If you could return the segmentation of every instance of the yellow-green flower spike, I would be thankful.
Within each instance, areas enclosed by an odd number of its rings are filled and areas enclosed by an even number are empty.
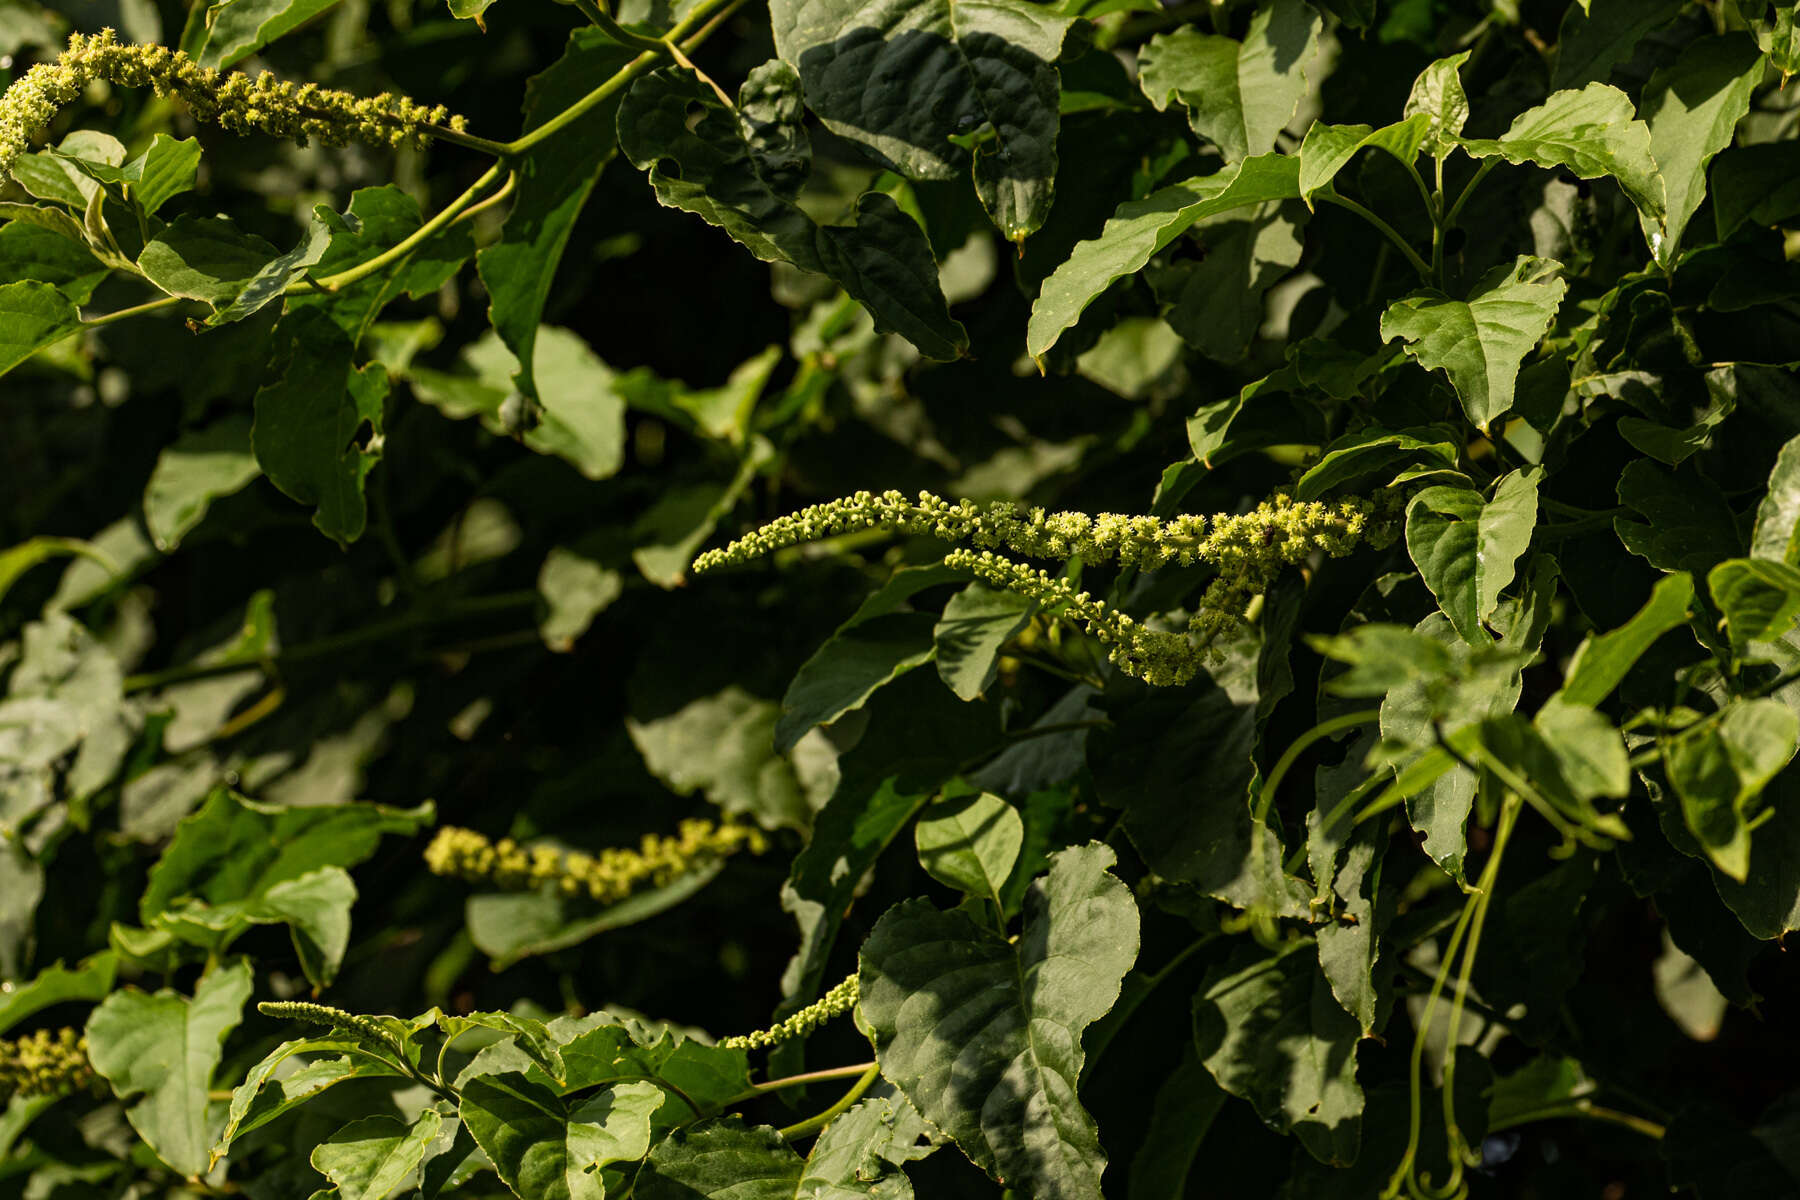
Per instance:
[[[1374,500],[1298,501],[1279,493],[1244,514],[1182,515],[1168,520],[1112,513],[1049,512],[1010,503],[951,502],[923,491],[914,502],[893,490],[879,494],[862,492],[777,519],[723,548],[695,559],[695,573],[739,564],[795,544],[873,528],[973,545],[947,554],[945,564],[971,571],[984,582],[1062,608],[1110,647],[1111,660],[1127,673],[1159,686],[1189,682],[1214,642],[1237,625],[1250,599],[1269,588],[1284,566],[1303,561],[1316,552],[1340,558],[1366,543],[1380,549],[1391,543],[1401,526],[1397,493]],[[997,549],[1035,558],[1108,562],[1149,570],[1172,564],[1208,563],[1219,568],[1188,628],[1196,643],[1179,634],[1153,631],[1061,579],[1005,558]]]
[[[946,565],[967,570],[989,585],[1024,596],[1083,624],[1090,633],[1109,646],[1109,659],[1123,671],[1155,686],[1177,686],[1189,682],[1201,666],[1202,656],[1182,634],[1151,630],[1117,609],[1076,588],[1070,581],[988,551],[958,549],[945,556]]]
[[[87,1055],[85,1037],[74,1027],[56,1030],[42,1030],[13,1040],[0,1040],[0,1103],[12,1096],[60,1096],[92,1086],[95,1076]]]
[[[279,1019],[295,1020],[327,1026],[360,1041],[398,1049],[401,1044],[393,1033],[374,1017],[352,1013],[332,1007],[305,1002],[281,1002],[259,1002],[257,1010],[265,1015]]]
[[[74,35],[57,61],[34,66],[0,96],[0,177],[9,174],[15,161],[63,107],[79,99],[89,84],[102,80],[123,87],[151,87],[158,96],[177,96],[197,119],[240,134],[257,132],[305,143],[314,137],[332,146],[358,142],[388,147],[429,138],[429,124],[462,130],[466,122],[442,106],[427,106],[386,93],[371,97],[278,80],[266,72],[257,76],[202,67],[186,55],[159,45],[121,44],[109,28],[94,36]]]
[[[767,837],[756,827],[691,819],[682,822],[675,836],[645,835],[638,848],[611,847],[595,855],[578,852],[565,853],[549,847],[525,847],[508,838],[495,842],[472,830],[454,827],[442,828],[425,851],[425,863],[432,873],[509,890],[532,890],[548,883],[565,896],[586,896],[602,904],[617,903],[643,887],[662,887],[685,875],[710,866],[743,850],[758,855],[768,850]]]
[[[828,1021],[852,1009],[859,999],[859,976],[853,974],[838,984],[818,1001],[794,1014],[771,1028],[746,1035],[726,1038],[717,1044],[724,1049],[757,1049],[808,1035]]]

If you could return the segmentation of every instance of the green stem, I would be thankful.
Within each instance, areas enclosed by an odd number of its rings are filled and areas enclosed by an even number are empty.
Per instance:
[[[597,27],[621,45],[657,52],[665,52],[668,48],[660,39],[637,33],[621,26],[602,5],[592,0],[572,0],[576,7]]]
[[[826,1069],[783,1077],[760,1084],[753,1084],[749,1089],[722,1102],[720,1108],[727,1108],[781,1090],[840,1079],[859,1077],[878,1065],[872,1062],[864,1062],[841,1067]]]
[[[525,153],[574,123],[656,65],[669,46],[659,44],[657,50],[646,50],[614,75],[557,115],[506,146],[506,155],[513,156]],[[741,0],[702,0],[685,18],[672,29],[663,41],[673,45],[697,30],[692,44],[698,44],[714,28],[708,23],[716,16],[721,16]]]
[[[1564,1103],[1551,1105],[1517,1114],[1488,1125],[1489,1133],[1536,1122],[1568,1118],[1579,1118],[1603,1121],[1627,1128],[1651,1138],[1659,1140],[1665,1138],[1666,1130],[1663,1125],[1643,1117],[1595,1104],[1585,1099],[1579,1099]]]
[[[1458,196],[1444,220],[1444,228],[1447,230],[1456,226],[1460,213],[1479,185],[1496,164],[1498,159],[1483,159],[1478,167],[1476,173]]]
[[[176,296],[164,296],[164,297],[96,317],[83,319],[82,324],[87,327],[98,327],[122,320],[167,308],[181,303],[185,298]]]
[[[508,152],[506,143],[485,138],[443,125],[422,122],[418,128],[421,133],[433,139],[457,145],[496,157],[502,157]]]
[[[1259,825],[1265,821],[1277,790],[1287,774],[1305,751],[1316,742],[1348,729],[1379,720],[1380,709],[1361,710],[1324,721],[1316,725],[1290,744],[1268,776],[1260,792],[1254,818]]]
[[[818,1132],[857,1102],[879,1076],[879,1065],[872,1062],[840,1100],[824,1111],[810,1118],[779,1130],[779,1136],[785,1141],[794,1141]]]
[[[1431,267],[1390,224],[1373,212],[1357,202],[1328,190],[1318,193],[1317,199],[1339,206],[1359,216],[1380,232],[1400,250],[1422,279],[1427,280],[1431,279]]]
[[[539,598],[535,591],[518,591],[475,598],[439,609],[422,611],[303,644],[264,658],[237,658],[213,662],[185,664],[160,671],[127,676],[123,683],[125,693],[131,694],[250,669],[273,670],[323,658],[389,639],[397,634],[438,623],[453,622],[488,613],[535,605]]]
[[[460,213],[474,203],[481,192],[507,174],[507,168],[496,162],[458,197],[396,245],[368,260],[344,271],[318,280],[312,286],[328,292],[342,289],[381,271],[407,257],[420,245],[453,222]],[[304,287],[289,290],[309,290]]]

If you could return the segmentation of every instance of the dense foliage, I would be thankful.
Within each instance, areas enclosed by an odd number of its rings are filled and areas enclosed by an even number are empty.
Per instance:
[[[1800,7],[1788,0],[778,0],[385,0],[0,0],[0,1116],[0,1197],[688,1199],[1616,1196],[1800,1196],[1799,972],[1778,945],[1800,913],[1800,137]]]

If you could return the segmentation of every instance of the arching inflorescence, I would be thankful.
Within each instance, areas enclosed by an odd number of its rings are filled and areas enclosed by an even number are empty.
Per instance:
[[[689,873],[709,867],[742,850],[761,855],[768,847],[766,834],[752,826],[693,819],[683,821],[675,836],[645,835],[638,848],[610,847],[595,855],[546,847],[525,847],[510,839],[492,841],[474,830],[454,827],[442,828],[424,852],[426,864],[433,873],[510,890],[530,890],[549,883],[562,895],[587,897],[603,904],[617,903],[645,886],[662,887]]]
[[[90,1086],[95,1077],[86,1052],[86,1041],[79,1030],[72,1028],[46,1029],[11,1040],[0,1040],[0,1102],[14,1096],[59,1096]]]
[[[1189,682],[1218,638],[1235,627],[1250,600],[1273,584],[1281,569],[1317,553],[1341,558],[1365,543],[1379,549],[1391,543],[1399,527],[1399,496],[1385,494],[1373,500],[1351,497],[1334,502],[1300,501],[1280,492],[1242,514],[1184,514],[1168,519],[1111,513],[1051,512],[1007,502],[952,502],[923,491],[912,501],[896,490],[878,494],[863,492],[778,518],[724,547],[701,554],[692,565],[696,574],[740,564],[795,544],[873,529],[973,545],[947,554],[946,564],[969,571],[984,582],[1061,609],[1109,647],[1110,658],[1121,670],[1155,685],[1172,686]],[[1188,626],[1188,634],[1153,630],[1061,578],[1010,559],[1001,550],[1033,558],[1108,563],[1150,571],[1168,565],[1212,564],[1219,569]]]
[[[852,974],[833,988],[817,1001],[768,1029],[745,1035],[721,1039],[717,1045],[727,1049],[754,1049],[766,1047],[808,1035],[832,1019],[854,1008],[860,996],[859,975]]]
[[[266,71],[257,76],[202,67],[187,55],[158,45],[123,44],[109,28],[94,36],[72,35],[68,47],[55,62],[36,65],[0,96],[0,176],[5,176],[59,109],[79,99],[89,84],[102,80],[122,87],[150,87],[159,95],[180,97],[195,118],[240,134],[257,132],[305,143],[313,137],[332,146],[359,142],[386,147],[428,138],[430,124],[461,130],[465,122],[442,106],[426,106],[386,92],[372,97],[279,80]]]

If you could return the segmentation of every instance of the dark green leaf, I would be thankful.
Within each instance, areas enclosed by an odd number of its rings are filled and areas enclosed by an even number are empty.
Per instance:
[[[1016,946],[957,911],[941,912],[922,900],[903,902],[883,916],[862,948],[859,1020],[872,1036],[883,1074],[981,1168],[1042,1200],[1099,1199],[1104,1159],[1095,1125],[1074,1094],[1083,1061],[1081,1033],[1111,1008],[1138,949],[1138,915],[1128,889],[1107,871],[1115,859],[1109,848],[1092,843],[1053,854],[1048,876],[1027,893],[1024,931]]]
[[[37,352],[80,328],[80,315],[73,301],[52,284],[33,280],[23,280],[0,286],[0,375],[11,370]]]
[[[1666,185],[1666,216],[1659,222],[1646,213],[1642,222],[1658,264],[1674,263],[1687,224],[1705,196],[1707,163],[1731,142],[1736,125],[1748,110],[1751,92],[1762,77],[1765,62],[1753,39],[1741,33],[1692,40],[1673,64],[1657,72],[1647,84],[1638,110],[1651,129],[1651,152]]]
[[[1425,488],[1408,505],[1406,535],[1408,549],[1421,574],[1462,638],[1473,645],[1487,645],[1490,638],[1483,627],[1498,606],[1501,591],[1513,582],[1517,563],[1528,547],[1536,524],[1541,468],[1530,468],[1503,476],[1488,502],[1473,490],[1441,486]]]

